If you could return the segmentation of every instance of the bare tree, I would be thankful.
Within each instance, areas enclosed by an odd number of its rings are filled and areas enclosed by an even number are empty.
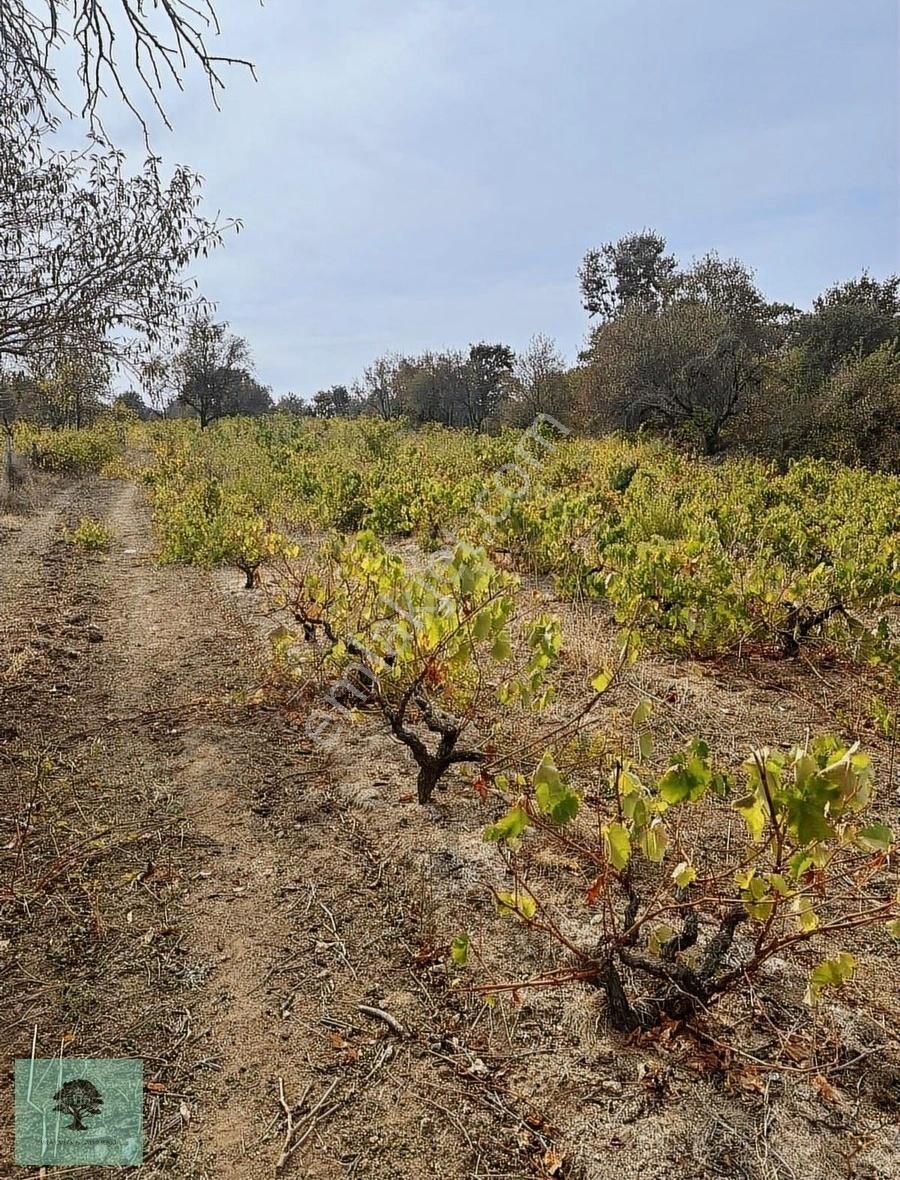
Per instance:
[[[537,334],[531,340],[526,350],[517,356],[513,371],[513,397],[522,426],[530,423],[540,414],[547,414],[559,419],[566,417],[569,398],[569,390],[565,362],[553,339],[543,334]]]
[[[398,394],[398,372],[402,358],[394,354],[386,354],[377,359],[363,371],[363,395],[366,401],[378,416],[385,420],[389,420],[398,416],[401,411],[400,400]]]
[[[173,368],[177,377],[179,392],[178,401],[196,411],[202,430],[211,422],[235,412],[238,392],[249,377],[250,355],[246,339],[229,334],[227,323],[215,323],[203,316],[196,318],[188,327],[184,345],[173,361]]]
[[[38,104],[45,117],[68,109],[62,95],[71,89],[58,69],[74,62],[83,104],[82,112],[97,129],[99,101],[112,91],[146,126],[133,95],[136,88],[144,90],[162,119],[168,123],[160,98],[166,83],[181,87],[183,74],[192,61],[206,76],[214,102],[223,85],[219,70],[225,65],[237,63],[253,70],[250,63],[238,57],[215,54],[208,48],[208,39],[219,34],[219,25],[211,0],[2,0],[0,7],[0,59],[20,76],[23,96]]]

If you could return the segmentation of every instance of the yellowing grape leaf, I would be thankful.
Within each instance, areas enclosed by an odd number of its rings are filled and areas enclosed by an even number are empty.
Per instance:
[[[453,938],[450,949],[452,961],[459,966],[463,966],[467,963],[470,947],[470,940],[468,934],[464,932]]]
[[[679,888],[685,888],[691,884],[696,878],[696,871],[694,867],[683,861],[678,864],[673,871],[672,878]]]
[[[627,865],[631,852],[631,841],[629,832],[621,823],[615,822],[604,826],[604,833],[607,855],[614,868],[621,870]]]
[[[521,892],[516,893],[502,891],[496,893],[497,908],[500,914],[505,916],[514,915],[525,921],[531,920],[535,916],[537,909],[536,901],[531,897]]]

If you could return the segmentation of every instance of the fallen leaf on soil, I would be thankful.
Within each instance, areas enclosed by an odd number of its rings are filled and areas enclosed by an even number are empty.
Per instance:
[[[744,1069],[737,1072],[737,1081],[740,1089],[748,1092],[759,1093],[765,1093],[766,1087],[765,1083],[760,1075],[757,1071],[750,1069]]]
[[[358,1060],[359,1056],[359,1050],[349,1042],[338,1032],[330,1032],[327,1038],[331,1046],[337,1053],[340,1059],[347,1062],[354,1062]]]
[[[542,1164],[548,1176],[559,1176],[564,1162],[564,1155],[551,1148],[544,1152],[542,1159]]]
[[[586,896],[586,900],[587,904],[592,905],[596,904],[606,885],[607,880],[607,876],[605,872],[601,872],[595,879],[587,891]]]
[[[843,1100],[838,1090],[828,1082],[824,1076],[817,1074],[812,1079],[812,1084],[822,1098],[826,1101],[836,1105],[841,1105]]]

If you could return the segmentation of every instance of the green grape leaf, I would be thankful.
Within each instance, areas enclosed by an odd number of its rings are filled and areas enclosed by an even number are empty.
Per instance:
[[[489,611],[484,610],[479,612],[474,621],[472,629],[473,635],[476,640],[481,641],[485,640],[490,636],[492,629],[492,619]]]
[[[519,839],[528,826],[528,815],[522,807],[516,806],[494,824],[488,825],[483,831],[483,842],[505,842],[512,845]]]
[[[881,823],[875,823],[860,830],[857,835],[857,842],[868,851],[888,851],[893,843],[893,832],[889,827]]]
[[[814,866],[815,862],[813,858],[808,851],[802,850],[794,855],[789,862],[790,872],[792,876],[795,880],[799,880],[806,872],[810,868]]]
[[[660,820],[657,819],[640,833],[640,843],[643,851],[649,860],[655,863],[660,863],[664,858],[666,848],[668,844],[668,833],[664,825]]]
[[[803,795],[792,794],[788,800],[788,821],[800,844],[805,845],[832,838],[834,834],[833,827],[826,821],[823,803],[809,794]]]
[[[636,728],[640,727],[646,722],[650,715],[652,707],[650,700],[642,700],[634,710],[631,716],[631,723]]]
[[[572,820],[577,814],[580,804],[580,798],[577,792],[564,784],[552,785],[544,783],[536,787],[535,798],[540,810],[558,824],[563,824]]]
[[[792,900],[791,908],[796,915],[800,930],[805,933],[810,933],[819,926],[819,919],[813,908],[811,899],[804,895],[799,895]]]
[[[512,652],[512,649],[509,637],[505,631],[501,631],[496,637],[491,649],[491,654],[494,659],[498,661],[503,661],[508,660]]]
[[[533,783],[536,789],[543,786],[556,787],[562,784],[562,778],[551,753],[548,749],[544,754],[533,775]]]
[[[465,966],[468,960],[470,945],[470,939],[468,934],[464,932],[454,937],[451,943],[450,950],[452,961],[459,966]]]
[[[660,796],[669,804],[677,804],[689,798],[694,784],[691,775],[682,767],[672,767],[659,779],[658,788]]]
[[[674,937],[676,933],[675,929],[671,926],[663,923],[651,929],[648,939],[648,948],[652,954],[659,956],[664,945]]]
[[[712,771],[708,764],[708,749],[705,743],[696,740],[689,750],[677,755],[674,762],[659,780],[657,787],[661,798],[668,804],[673,805],[686,801],[695,801],[703,796],[714,778]]]
[[[855,966],[855,958],[847,952],[841,952],[833,958],[824,960],[811,970],[804,999],[807,1004],[814,1006],[818,1001],[824,988],[829,987],[839,987],[853,977]]]
[[[679,888],[686,888],[697,878],[696,869],[687,862],[681,861],[675,868],[672,873],[672,879]]]
[[[766,825],[766,811],[757,795],[753,793],[735,801],[734,808],[744,819],[753,842],[758,843],[761,839]]]

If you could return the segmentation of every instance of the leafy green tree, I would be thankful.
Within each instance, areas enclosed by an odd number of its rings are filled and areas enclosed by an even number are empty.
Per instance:
[[[659,425],[692,435],[709,455],[720,448],[723,433],[760,381],[761,371],[758,358],[731,329],[723,314],[694,300],[680,299],[653,313],[635,307],[596,331],[589,354],[595,387],[604,401],[594,408],[594,417],[607,425],[632,429],[647,425]]]
[[[403,414],[413,423],[439,422],[449,426],[461,426],[467,424],[466,357],[461,351],[448,350],[443,352],[427,352],[415,357],[403,358],[397,370],[397,386]]]
[[[197,316],[189,325],[182,349],[174,358],[173,365],[177,377],[178,401],[193,410],[199,418],[201,429],[205,429],[210,422],[233,413],[237,387],[248,374],[250,359],[249,347],[245,339],[228,333],[228,323],[216,323],[209,319]]]
[[[41,409],[41,420],[54,427],[70,427],[80,429],[94,421],[108,398],[111,375],[110,363],[101,354],[86,352],[63,344],[48,362],[33,366]]]
[[[315,394],[313,398],[313,405],[315,416],[325,418],[346,417],[351,415],[356,408],[356,402],[347,386],[341,384],[337,384]]]
[[[888,342],[900,338],[900,276],[892,276],[880,283],[865,272],[858,278],[834,286],[815,300],[811,311],[797,320],[792,340],[805,350],[812,370],[824,379],[845,360],[853,355],[867,355]]]
[[[666,239],[651,230],[645,229],[587,252],[578,271],[584,308],[590,315],[606,322],[634,306],[648,311],[663,306],[673,289],[677,274],[677,261],[673,255],[666,253]]]
[[[129,175],[122,154],[95,145],[86,151],[60,152],[49,147],[50,126],[39,122],[17,91],[18,79],[0,71],[0,360],[47,365],[65,349],[77,354],[102,354],[112,360],[131,359],[141,342],[151,341],[181,322],[197,300],[194,284],[183,276],[186,265],[219,244],[229,224],[209,220],[199,215],[200,178],[180,166],[165,180],[158,159],[149,158],[137,175]]]
[[[114,406],[119,406],[131,412],[141,421],[146,421],[154,416],[154,412],[135,389],[129,389],[117,396],[114,402]]]
[[[849,357],[826,382],[817,400],[814,435],[808,446],[826,456],[871,467],[900,471],[900,341],[893,339],[871,353]]]
[[[864,306],[894,317],[900,316],[900,275],[893,275],[880,282],[872,277],[864,270],[859,277],[834,285],[815,301],[815,307],[852,306]]]
[[[697,303],[712,310],[723,318],[730,332],[737,336],[747,347],[762,354],[781,345],[789,326],[800,313],[789,304],[768,302],[759,290],[752,270],[738,258],[723,259],[715,252],[710,252],[698,260],[677,279],[677,297]]]
[[[277,411],[300,417],[307,417],[312,416],[315,412],[313,405],[298,395],[291,392],[280,398],[275,407]]]
[[[767,301],[757,287],[752,271],[738,259],[722,259],[712,251],[681,272],[672,257],[664,255],[665,239],[646,233],[619,242],[604,257],[592,305],[603,318],[582,358],[588,361],[588,372],[580,375],[579,386],[587,395],[594,422],[608,426],[632,428],[654,424],[693,436],[707,454],[720,449],[723,434],[748,407],[762,383],[761,359],[781,346],[796,309]],[[602,292],[612,292],[613,298],[602,305]]]
[[[253,417],[271,413],[274,407],[271,389],[261,383],[246,370],[239,369],[232,374],[226,411],[229,416],[244,416]]]
[[[477,431],[481,431],[487,420],[496,414],[509,392],[509,379],[515,360],[515,355],[512,349],[502,344],[482,343],[470,346],[468,357],[463,369],[461,387],[466,424]]]

